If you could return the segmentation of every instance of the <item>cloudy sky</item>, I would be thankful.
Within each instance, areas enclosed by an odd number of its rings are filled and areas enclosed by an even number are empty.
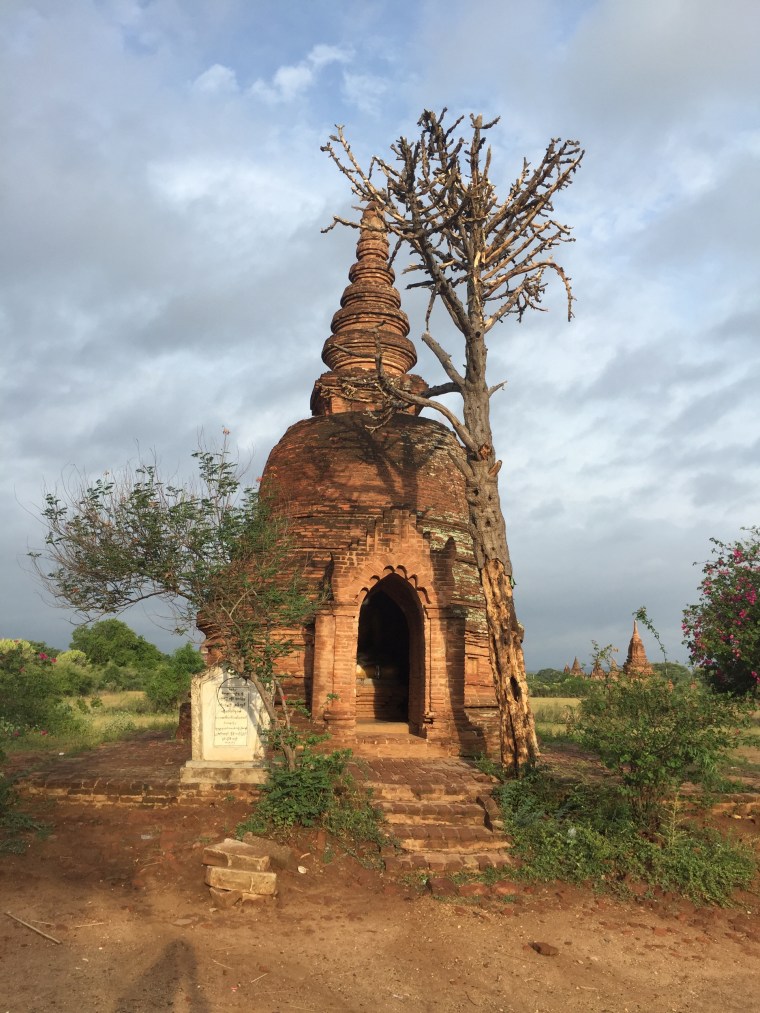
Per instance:
[[[760,13],[753,0],[469,0],[3,0],[0,9],[0,330],[2,341],[1,633],[68,646],[71,617],[43,601],[24,564],[25,551],[44,536],[35,514],[43,492],[78,468],[94,477],[154,449],[168,471],[188,469],[200,429],[213,438],[228,426],[243,455],[252,450],[254,477],[286,426],[307,415],[311,384],[322,368],[319,355],[353,258],[354,235],[319,231],[351,203],[346,183],[319,148],[340,122],[362,161],[414,129],[424,107],[502,116],[494,135],[494,179],[504,193],[525,156],[537,162],[551,136],[578,138],[588,152],[574,184],[556,203],[557,216],[574,227],[575,244],[559,251],[575,285],[576,318],[567,324],[559,290],[546,300],[547,312],[491,332],[491,376],[509,385],[493,402],[502,487],[529,669],[589,660],[592,639],[626,649],[633,610],[645,603],[673,659],[682,660],[680,613],[693,600],[711,535],[728,541],[759,520],[760,458]],[[164,648],[171,641],[139,613],[128,621]],[[403,302],[419,334],[420,308],[411,292]],[[435,364],[421,354],[418,372],[440,382]],[[437,336],[455,350],[457,338],[440,319]]]

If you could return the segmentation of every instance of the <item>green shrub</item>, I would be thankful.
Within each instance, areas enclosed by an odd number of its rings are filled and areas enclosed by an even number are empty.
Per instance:
[[[200,653],[193,644],[189,643],[174,652],[168,662],[157,667],[146,675],[144,687],[148,699],[156,710],[165,712],[176,709],[185,698],[190,688],[193,674],[203,670],[205,664]]]
[[[495,793],[520,866],[512,874],[530,880],[548,881],[558,879],[575,883],[587,883],[616,892],[625,892],[632,881],[681,893],[696,903],[727,904],[734,889],[749,887],[756,871],[756,860],[748,847],[679,818],[677,807],[671,808],[672,820],[657,834],[642,832],[629,797],[615,784],[575,784],[563,782],[539,768],[519,780],[509,780],[498,787]]]
[[[248,820],[238,826],[238,835],[242,836],[245,832],[264,833],[270,830],[279,831],[300,827],[321,826],[347,846],[368,842],[382,844],[387,839],[382,831],[380,814],[371,804],[370,796],[359,787],[346,768],[351,754],[346,750],[323,754],[314,752],[307,746],[298,755],[296,770],[290,770],[280,763],[270,768],[268,781],[264,788],[264,797]]]
[[[661,673],[641,677],[622,673],[618,677],[594,684],[570,718],[569,729],[579,744],[595,753],[605,765],[621,777],[623,792],[630,802],[634,819],[641,826],[655,831],[659,826],[665,801],[686,781],[708,785],[717,782],[719,767],[740,741],[749,717],[747,706],[730,697],[717,695],[698,682],[673,682]]]
[[[28,730],[36,730],[45,733],[57,732],[77,724],[77,719],[72,709],[64,700],[64,687],[56,672],[56,662],[43,652],[35,652],[29,642],[2,640],[0,644],[0,718],[8,735],[8,728],[13,730],[11,734],[22,734]]]
[[[99,685],[101,689],[115,692],[124,691],[140,690],[144,688],[145,679],[144,674],[130,667],[121,666],[113,662],[108,662],[101,670],[100,674]]]
[[[98,684],[98,675],[89,663],[85,654],[77,650],[68,650],[58,654],[55,660],[56,675],[60,683],[63,693],[68,696],[85,696],[91,694]]]
[[[19,800],[13,785],[0,773],[0,853],[22,853],[26,848],[27,844],[26,839],[30,833],[41,834],[47,829],[46,825],[19,810],[18,806]]]
[[[555,679],[543,679],[541,671],[534,676],[530,674],[527,678],[530,695],[536,697],[581,697],[586,695],[593,683],[588,677],[571,676],[560,673],[561,678]]]
[[[177,708],[180,701],[185,698],[190,686],[190,676],[185,672],[173,670],[169,665],[161,665],[146,676],[144,685],[146,696],[154,710],[160,712],[168,712]]]

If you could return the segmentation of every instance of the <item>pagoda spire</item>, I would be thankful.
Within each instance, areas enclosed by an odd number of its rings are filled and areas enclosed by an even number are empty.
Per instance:
[[[325,343],[321,357],[329,369],[335,372],[362,370],[375,371],[378,342],[384,371],[392,377],[408,372],[417,362],[414,346],[407,336],[410,329],[408,318],[401,308],[400,294],[394,286],[395,276],[389,264],[389,245],[383,217],[374,205],[369,204],[362,215],[357,250],[357,258],[349,272],[349,284],[343,292],[340,309],[333,316],[331,327],[332,335]]]
[[[629,675],[653,675],[653,669],[647,657],[643,643],[638,631],[636,619],[634,620],[632,637],[629,644],[626,662],[623,667],[624,672]]]
[[[400,294],[394,286],[395,276],[389,262],[389,245],[384,217],[373,203],[369,203],[362,214],[355,262],[349,272],[349,283],[342,295],[339,308],[332,318],[330,335],[323,346],[322,357],[330,372],[321,375],[316,382],[311,403],[313,415],[377,408],[382,402],[382,396],[372,380],[377,374],[378,355],[385,375],[401,386],[417,393],[427,388],[423,380],[407,373],[417,362],[415,347],[408,337],[410,327],[408,317],[401,308]],[[416,414],[420,409],[410,405],[409,412]]]

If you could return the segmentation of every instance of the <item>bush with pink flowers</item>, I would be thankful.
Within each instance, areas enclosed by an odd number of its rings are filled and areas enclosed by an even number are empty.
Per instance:
[[[708,683],[717,690],[738,694],[760,693],[760,527],[746,528],[744,538],[729,544],[713,538],[712,558],[704,564],[699,601],[685,610],[683,623],[684,643],[688,648],[692,664],[700,669]]]
[[[33,644],[23,640],[0,639],[0,739],[5,728],[25,734],[30,731],[52,733],[71,726],[76,720],[71,708],[64,698],[64,688],[56,670],[57,663],[55,658],[43,651],[38,651]]]

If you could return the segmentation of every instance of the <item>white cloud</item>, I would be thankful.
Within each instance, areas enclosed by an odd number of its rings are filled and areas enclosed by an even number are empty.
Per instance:
[[[197,91],[204,94],[236,94],[239,90],[235,72],[231,68],[218,64],[214,64],[196,78],[193,83],[193,88]]]
[[[250,94],[270,104],[275,104],[291,102],[316,84],[320,71],[334,63],[345,64],[350,62],[352,55],[349,50],[323,44],[315,45],[304,60],[296,64],[279,67],[272,77],[271,84],[259,78],[251,85]]]
[[[344,93],[347,101],[361,112],[375,117],[381,110],[390,90],[390,82],[385,78],[375,75],[344,72]]]

